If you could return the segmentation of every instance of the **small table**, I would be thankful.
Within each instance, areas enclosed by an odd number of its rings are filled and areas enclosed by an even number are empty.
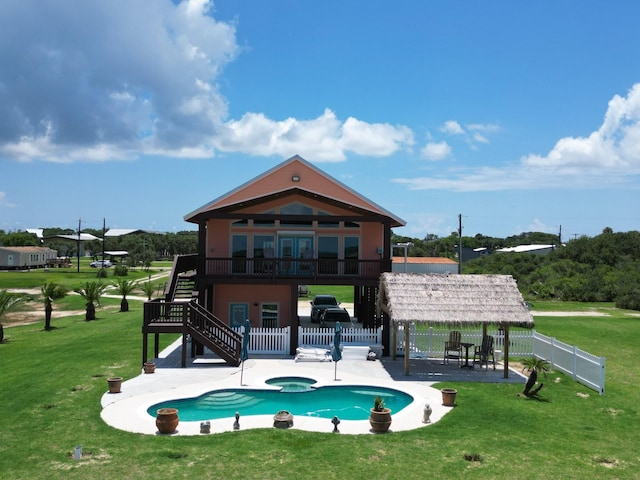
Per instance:
[[[475,344],[471,343],[461,343],[461,344],[465,349],[465,363],[460,367],[463,368],[468,368],[473,369],[473,364],[469,364],[469,349]]]

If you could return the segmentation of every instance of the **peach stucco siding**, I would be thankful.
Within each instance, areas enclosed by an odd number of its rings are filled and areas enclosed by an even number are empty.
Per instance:
[[[297,325],[297,312],[292,312],[289,301],[290,299],[291,288],[286,285],[253,285],[239,288],[237,285],[218,285],[215,290],[216,296],[214,310],[214,314],[219,318],[229,323],[230,306],[233,304],[248,304],[249,308],[249,318],[253,327],[259,327],[261,315],[260,309],[262,303],[273,303],[278,304],[279,316],[279,327],[293,325]]]

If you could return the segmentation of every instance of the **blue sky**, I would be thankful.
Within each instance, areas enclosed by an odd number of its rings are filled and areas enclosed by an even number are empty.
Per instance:
[[[92,2],[24,0],[0,3],[0,229],[7,231],[41,227],[96,228],[137,228],[172,231],[196,228],[182,219],[185,214],[297,154],[408,222],[395,233],[421,238],[430,233],[445,237],[457,229],[458,214],[463,214],[463,234],[504,237],[526,231],[562,232],[565,240],[580,235],[596,236],[607,226],[616,231],[640,230],[640,28],[640,2],[629,0],[604,3],[595,1],[357,1],[227,0]]]

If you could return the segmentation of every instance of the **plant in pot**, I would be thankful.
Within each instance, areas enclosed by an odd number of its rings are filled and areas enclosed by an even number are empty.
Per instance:
[[[383,433],[387,432],[392,422],[390,409],[385,407],[384,399],[377,395],[374,400],[374,406],[370,410],[370,414],[369,421],[373,432],[378,433]]]

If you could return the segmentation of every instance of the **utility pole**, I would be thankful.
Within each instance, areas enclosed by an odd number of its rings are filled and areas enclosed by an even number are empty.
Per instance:
[[[559,228],[558,241],[558,246],[561,246],[562,244],[562,227],[560,224]]]
[[[458,234],[458,255],[459,259],[458,266],[458,274],[462,274],[462,266],[461,268],[462,262],[462,216],[460,213],[458,216],[459,223]]]
[[[106,224],[106,220],[107,219],[103,218],[103,230],[102,249],[102,256],[103,263],[102,265],[104,269],[105,251],[105,242]]]
[[[81,219],[79,219],[78,226],[78,230],[77,251],[77,273],[80,273],[80,255],[81,235]]]

